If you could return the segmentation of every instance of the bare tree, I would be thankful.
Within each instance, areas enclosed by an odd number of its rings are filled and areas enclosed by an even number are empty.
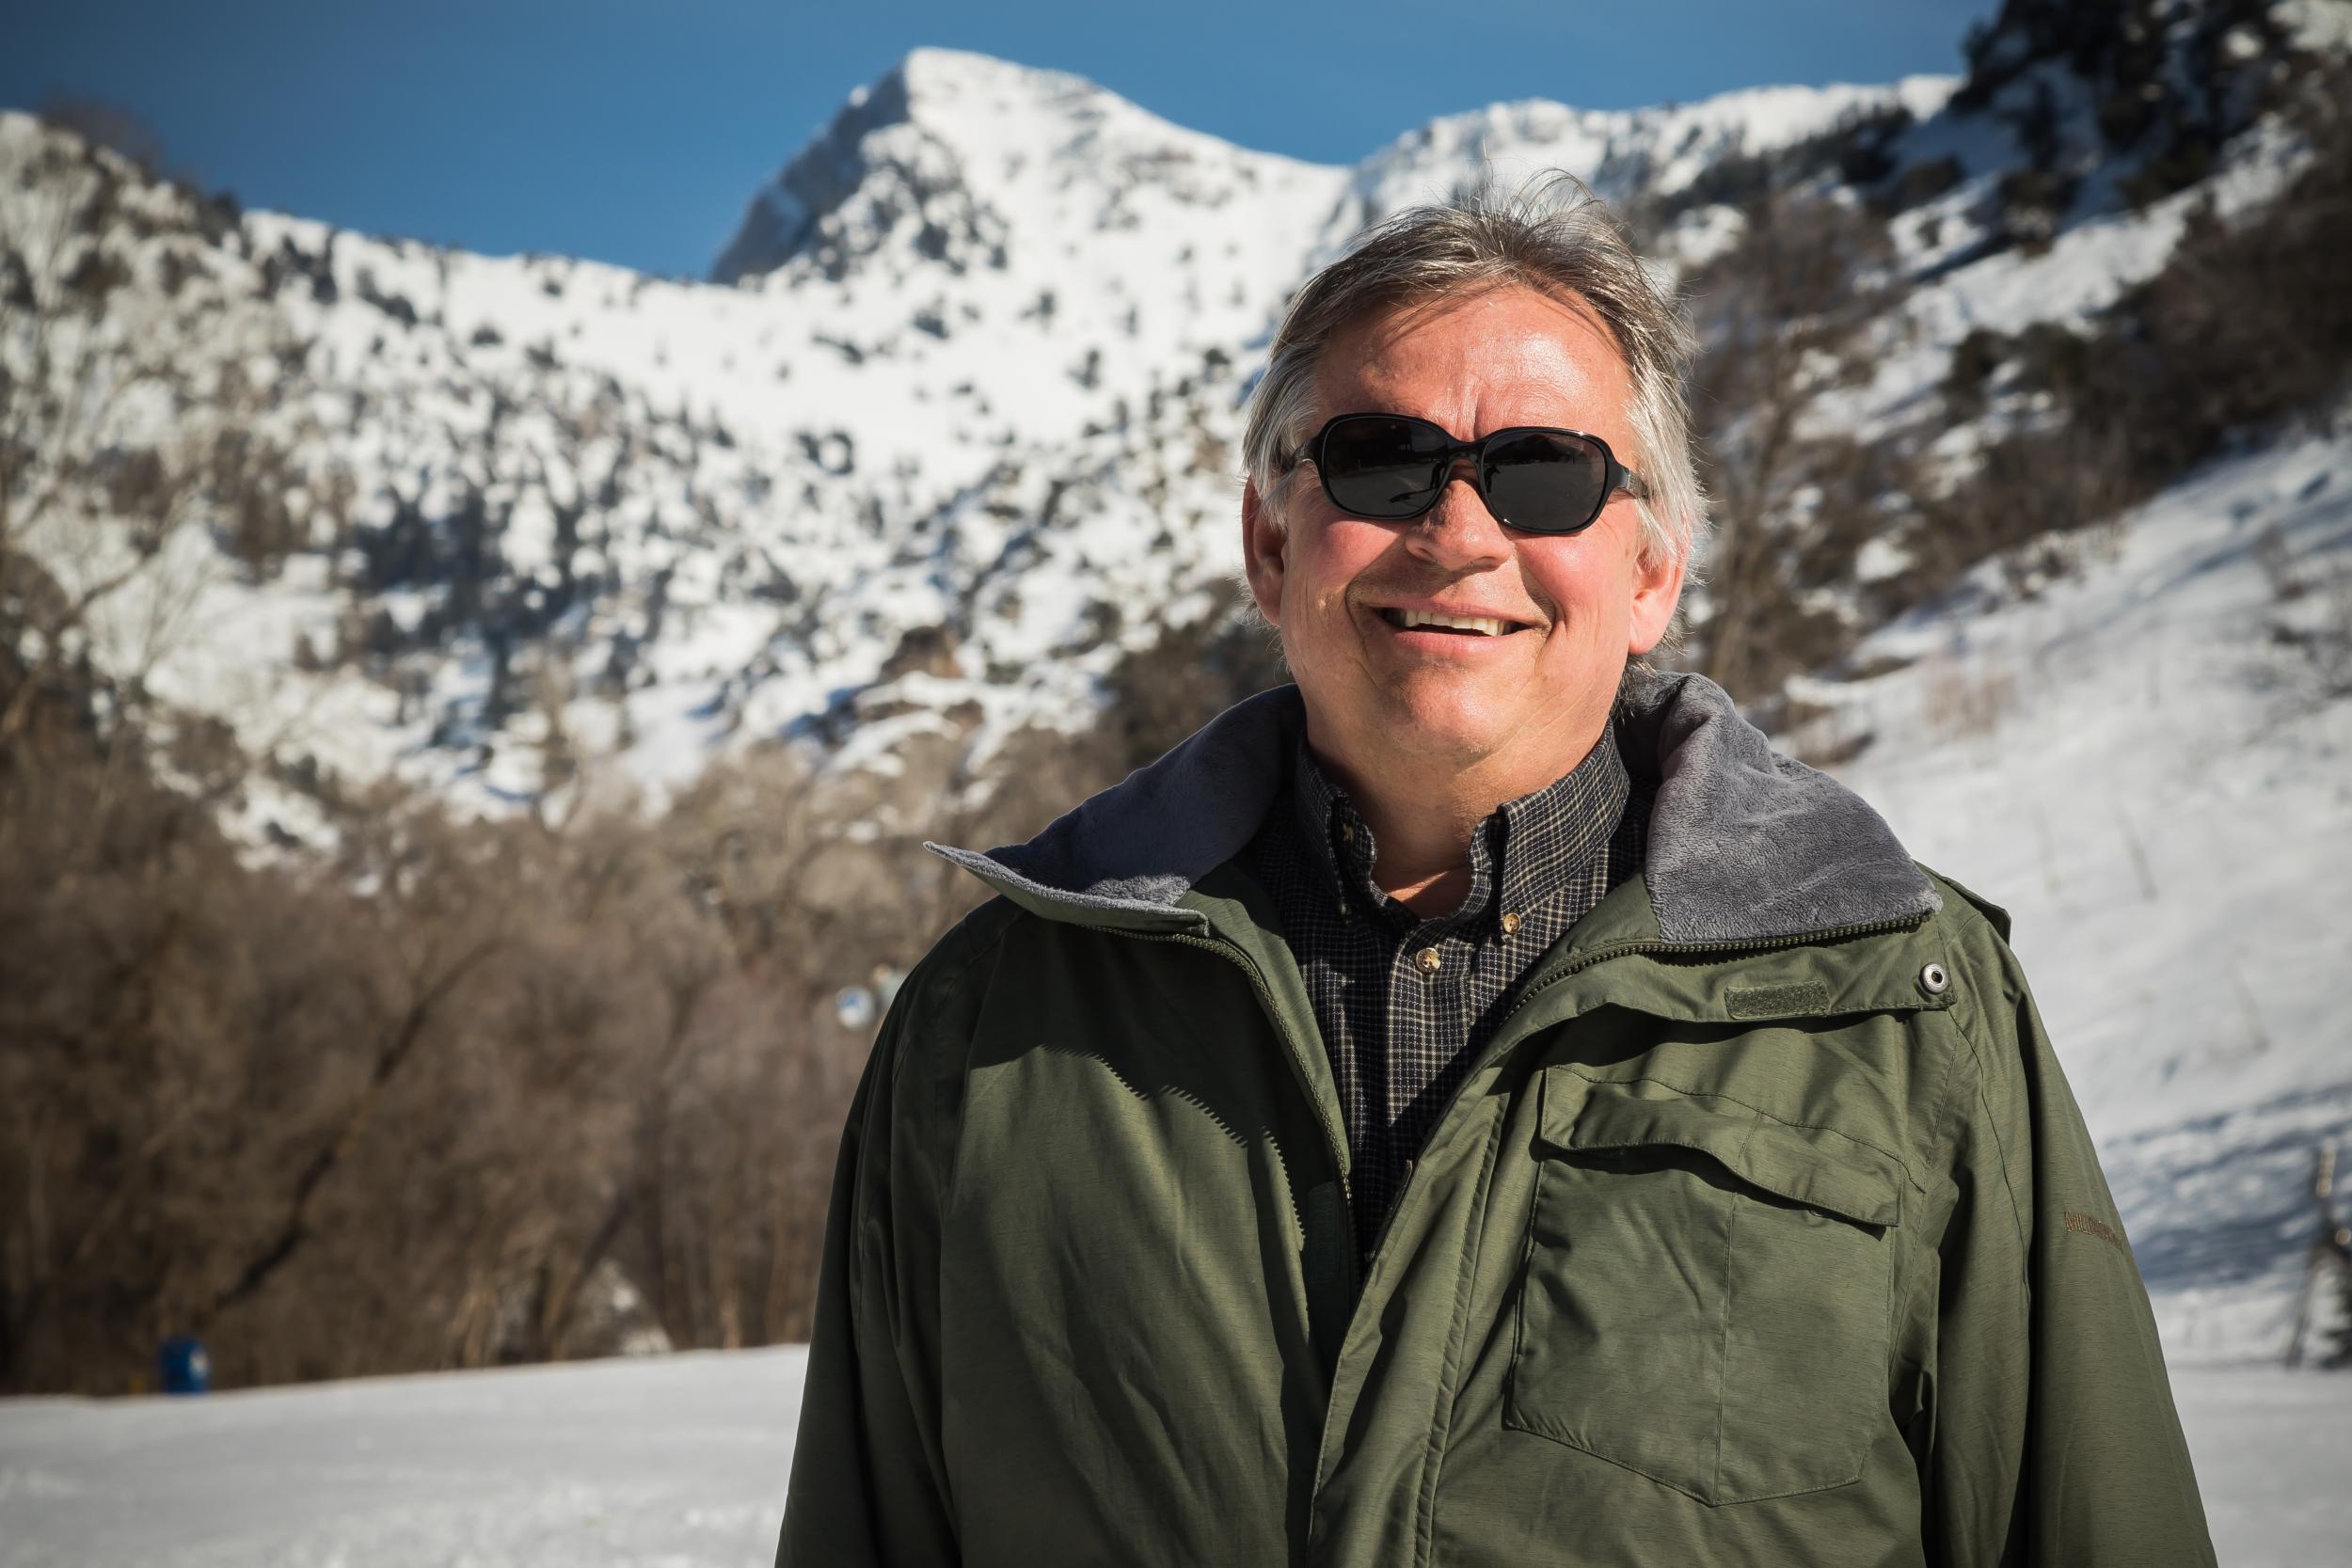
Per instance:
[[[1772,190],[1748,205],[1741,240],[1691,280],[1704,349],[1695,379],[1694,411],[1706,451],[1716,530],[1706,562],[1707,614],[1696,632],[1698,667],[1744,700],[1767,698],[1791,668],[1801,668],[1822,650],[1809,634],[1803,587],[1836,578],[1822,570],[1824,551],[1852,552],[1867,527],[1869,497],[1884,493],[1895,477],[1876,470],[1895,456],[1814,429],[1809,422],[1818,397],[1854,379],[1863,335],[1888,307],[1885,229],[1867,213],[1830,198]]]
[[[280,319],[246,279],[230,277],[205,227],[212,211],[199,196],[152,181],[126,159],[77,136],[51,129],[35,137],[0,209],[0,751],[19,742],[38,701],[84,658],[100,663],[133,701],[221,558],[195,526],[209,517],[248,560],[282,556],[298,531],[286,505],[292,473],[281,444],[263,435],[277,386],[302,359]]]

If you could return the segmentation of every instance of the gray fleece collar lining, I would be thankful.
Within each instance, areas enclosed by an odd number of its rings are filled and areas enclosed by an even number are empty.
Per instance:
[[[1645,873],[1662,939],[1686,945],[1731,945],[1923,916],[1940,907],[1938,895],[1883,819],[1853,793],[1823,774],[1772,751],[1763,734],[1743,720],[1723,689],[1699,675],[1629,672],[1616,716],[1629,757],[1657,759]],[[1210,872],[1243,850],[1275,803],[1305,721],[1297,688],[1284,686],[1236,705],[1163,757],[1062,816],[1026,844],[980,851],[928,846],[1033,909],[1164,916]]]

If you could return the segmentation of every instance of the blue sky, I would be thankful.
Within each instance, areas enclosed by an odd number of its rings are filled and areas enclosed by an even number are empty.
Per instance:
[[[1589,107],[1625,107],[1775,82],[1875,81],[1958,68],[1962,35],[1995,0],[1655,0],[1627,7],[1497,0],[1479,6],[1365,2],[1315,8],[1213,0],[1130,8],[1053,0],[1028,4],[750,4],[733,0],[220,0],[209,5],[33,0],[9,19],[0,62],[0,106],[33,109],[55,97],[94,98],[132,111],[158,132],[169,164],[253,205],[494,253],[532,250],[584,256],[662,273],[701,275],[733,229],[751,193],[860,85],[923,43],[970,49],[1083,74],[1171,119],[1256,148],[1323,161],[1353,161],[1431,117],[1507,98],[1549,97]]]

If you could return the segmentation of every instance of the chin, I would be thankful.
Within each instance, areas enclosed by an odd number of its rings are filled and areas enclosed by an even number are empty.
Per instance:
[[[1423,754],[1449,756],[1466,763],[1490,754],[1508,743],[1514,726],[1509,716],[1489,704],[1459,691],[1398,691],[1384,719],[1383,729],[1395,743]]]

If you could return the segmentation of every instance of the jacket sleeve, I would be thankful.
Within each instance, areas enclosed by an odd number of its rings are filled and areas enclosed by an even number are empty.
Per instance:
[[[941,1200],[952,1148],[961,1076],[939,1064],[961,1064],[961,1053],[936,1049],[939,979],[935,954],[910,977],[885,1019],[849,1112],[832,1189],[800,1418],[776,1560],[779,1568],[890,1568],[953,1564],[959,1557],[941,1436],[938,1275]]]
[[[1946,1016],[1962,1034],[1946,1112],[1958,1199],[1942,1243],[1934,1429],[1926,1486],[1931,1561],[1971,1565],[2213,1565],[2215,1557],[2147,1294],[2088,1132],[2013,954],[1993,926],[1963,912],[1953,926],[1955,1002]]]

